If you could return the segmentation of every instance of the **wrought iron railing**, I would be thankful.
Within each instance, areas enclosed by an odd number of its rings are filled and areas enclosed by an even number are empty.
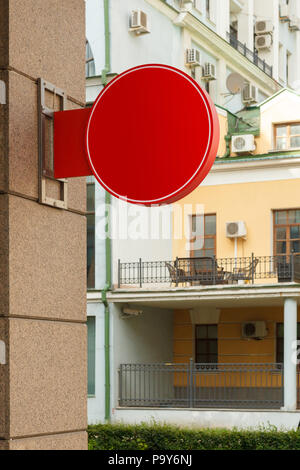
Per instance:
[[[119,259],[118,264],[118,286],[131,285],[135,285],[142,287],[147,284],[157,284],[168,283],[173,286],[178,286],[187,285],[191,286],[202,285],[229,285],[243,283],[257,283],[257,281],[270,279],[273,283],[294,282],[300,282],[300,255],[255,256],[253,253],[250,257],[234,258],[218,258],[212,257],[190,258],[177,258],[173,261],[143,261],[122,263]]]
[[[253,63],[269,76],[273,78],[273,67],[269,65],[263,60],[259,57],[257,53],[250,50],[246,45],[241,42],[233,35],[229,33],[227,33],[227,37],[228,41],[236,50],[242,54],[249,60]]]
[[[195,408],[207,408],[211,407],[218,408],[261,409],[280,409],[283,405],[283,364],[196,364],[191,359],[190,363],[184,364],[121,364],[119,371],[119,405],[124,407]]]

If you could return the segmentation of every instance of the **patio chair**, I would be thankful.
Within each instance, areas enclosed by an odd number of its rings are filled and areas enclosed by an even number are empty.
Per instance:
[[[292,266],[290,262],[285,259],[283,256],[281,260],[280,257],[277,261],[277,268],[278,282],[281,283],[288,282],[292,282]]]
[[[254,258],[250,263],[248,267],[244,268],[234,268],[231,278],[232,281],[237,281],[237,282],[241,280],[244,281],[253,281],[257,266],[259,262],[259,258]]]
[[[168,270],[170,275],[171,281],[170,285],[172,286],[173,282],[176,285],[180,283],[186,283],[191,281],[191,276],[188,275],[184,270],[180,268],[176,268],[175,266],[170,263],[166,262],[165,264]]]

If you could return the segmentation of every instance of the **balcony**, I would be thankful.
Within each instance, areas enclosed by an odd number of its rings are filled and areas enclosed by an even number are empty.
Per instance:
[[[300,255],[255,256],[253,253],[251,257],[233,258],[218,258],[212,257],[190,258],[177,258],[173,261],[146,261],[130,262],[122,263],[119,259],[118,264],[118,288],[134,286],[142,288],[148,285],[155,285],[168,284],[173,287],[214,286],[244,285],[251,284],[280,284],[285,283],[300,282]]]
[[[273,67],[269,65],[263,60],[260,58],[256,52],[254,52],[247,48],[246,44],[244,44],[237,39],[234,34],[227,33],[227,37],[228,41],[231,45],[233,47],[245,57],[250,61],[256,65],[259,69],[266,73],[269,77],[273,78]]]
[[[191,359],[190,363],[182,364],[121,364],[119,370],[119,406],[124,407],[181,408],[199,409],[203,408],[224,409],[280,409],[283,405],[283,364],[196,364]],[[298,404],[299,402],[299,373],[298,375]]]

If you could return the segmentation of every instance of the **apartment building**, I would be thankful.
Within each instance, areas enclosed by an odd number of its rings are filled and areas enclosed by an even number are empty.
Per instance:
[[[299,108],[300,96],[285,89],[249,111],[253,123],[254,111],[258,115],[253,147],[241,148],[238,142],[250,140],[253,134],[232,134],[231,156],[218,158],[205,182],[186,198],[173,206],[172,257],[148,260],[151,240],[144,242],[144,258],[136,258],[130,262],[119,260],[113,290],[107,294],[114,326],[112,340],[113,347],[114,419],[133,422],[154,418],[161,421],[192,423],[213,426],[255,426],[268,424],[297,428],[300,420],[299,403],[300,382],[296,359],[300,336],[299,298],[300,266],[300,200],[299,196],[300,166],[299,138],[300,120]]]
[[[300,420],[296,366],[290,359],[297,336],[298,272],[300,202],[297,189],[300,177],[299,100],[297,89],[299,47],[298,2],[257,1],[201,1],[189,2],[150,0],[105,1],[87,0],[87,101],[91,103],[108,80],[130,67],[144,63],[165,63],[179,68],[190,74],[206,88],[216,103],[221,127],[221,137],[216,164],[202,185],[175,207],[140,209],[110,199],[91,177],[88,181],[88,250],[89,422],[108,419],[132,422],[153,418],[170,422],[203,423],[209,425],[254,425],[270,423],[296,428]],[[105,237],[106,212],[110,212],[110,239]],[[178,116],[178,132],[182,116]]]

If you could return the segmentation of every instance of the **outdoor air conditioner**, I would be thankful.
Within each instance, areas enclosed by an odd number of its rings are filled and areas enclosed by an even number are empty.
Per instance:
[[[245,238],[247,235],[247,230],[245,222],[241,221],[237,221],[239,222],[230,222],[226,223],[226,234],[227,238]]]
[[[258,321],[254,322],[246,322],[242,324],[242,336],[243,338],[252,339],[262,339],[266,337],[268,332],[267,331],[266,322],[262,321]]]
[[[148,15],[144,12],[140,10],[134,10],[131,12],[130,23],[130,31],[134,32],[138,35],[148,33],[150,32],[149,28]]]
[[[210,81],[211,80],[216,80],[216,66],[213,64],[208,62],[204,64],[202,78],[204,80]]]
[[[255,34],[259,35],[263,34],[272,33],[274,28],[273,25],[272,21],[257,21],[255,25]]]
[[[291,18],[289,25],[289,29],[292,31],[299,31],[300,29],[300,20],[297,18]]]
[[[233,153],[241,154],[242,153],[249,153],[254,152],[256,148],[255,139],[254,135],[252,134],[248,134],[244,135],[232,136],[232,142],[231,149]]]
[[[270,34],[266,34],[264,35],[260,35],[255,37],[255,47],[257,50],[266,49],[270,49],[272,45],[272,37]]]
[[[281,21],[285,22],[289,20],[289,5],[287,4],[285,4],[280,6],[280,12],[279,17],[280,15],[280,21]]]
[[[258,88],[250,83],[247,83],[244,87],[242,93],[243,102],[246,104],[257,103],[258,101]]]
[[[194,48],[190,48],[192,49],[187,49],[186,54],[186,62],[188,66],[192,67],[196,67],[201,66],[201,55],[200,51]]]

